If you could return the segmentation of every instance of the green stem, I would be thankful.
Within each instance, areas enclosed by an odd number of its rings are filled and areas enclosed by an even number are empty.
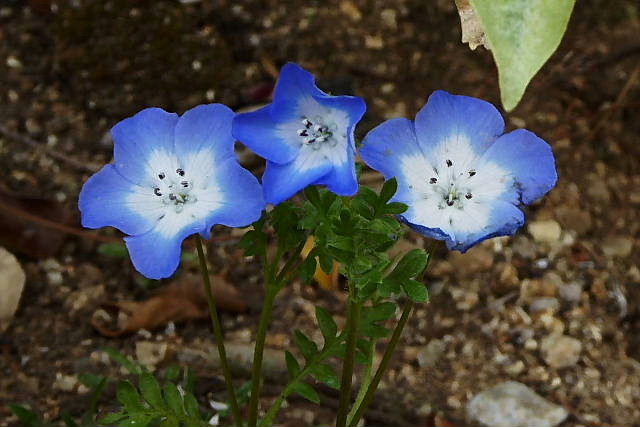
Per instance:
[[[216,306],[215,300],[212,289],[201,237],[196,234],[196,244],[199,260],[200,267],[203,277],[205,290],[213,329],[220,360],[220,364],[226,384],[229,397],[230,408],[233,415],[234,421],[237,426],[242,426],[243,422],[242,416],[237,402],[236,395],[228,362],[224,345],[224,339],[221,325]]]
[[[332,344],[327,346],[319,353],[312,357],[298,373],[290,379],[287,385],[269,409],[260,423],[260,426],[270,426],[274,424],[273,422],[286,398],[294,392],[294,385],[300,381],[304,380],[307,376],[311,374],[313,368],[327,358],[335,354],[336,349],[344,340],[344,335],[340,334]]]
[[[411,312],[414,304],[410,299],[405,304],[401,317],[395,329],[372,381],[368,388],[363,400],[358,407],[350,421],[348,426],[356,426],[363,414],[366,408],[372,399],[374,394],[395,350]]]
[[[257,422],[259,399],[262,382],[262,369],[264,348],[266,337],[266,333],[271,319],[271,315],[275,298],[281,287],[277,284],[267,284],[265,299],[259,322],[254,351],[252,371],[252,385],[249,406],[248,427],[255,427]]]
[[[347,425],[349,425],[354,415],[356,410],[359,406],[363,400],[370,385],[372,379],[373,369],[373,362],[375,351],[376,341],[372,339],[370,343],[370,347],[364,374],[363,373],[363,378],[354,403],[348,415],[347,420]]]
[[[342,375],[340,389],[339,405],[337,410],[336,427],[344,427],[346,424],[348,409],[351,398],[351,390],[357,340],[358,336],[358,332],[361,314],[362,302],[356,301],[357,296],[355,292],[355,288],[353,288],[353,292],[350,296],[349,307],[347,321],[347,338],[344,363],[343,364]]]

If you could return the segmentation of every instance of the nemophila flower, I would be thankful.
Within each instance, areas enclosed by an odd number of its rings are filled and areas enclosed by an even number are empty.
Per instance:
[[[260,110],[236,115],[233,124],[233,135],[258,154],[268,160],[262,180],[266,202],[277,204],[289,198],[302,189],[313,184],[325,185],[333,192],[340,195],[351,195],[357,193],[358,185],[355,170],[355,148],[353,132],[355,126],[366,110],[366,104],[362,98],[351,96],[330,96],[319,89],[315,84],[313,75],[296,64],[288,63],[283,67],[275,89],[273,102]]]
[[[366,136],[361,151],[362,158],[369,166],[383,173],[386,178],[397,177],[398,191],[393,200],[407,204],[410,208],[400,217],[412,228],[429,237],[446,241],[448,248],[464,251],[479,242],[492,237],[513,234],[524,222],[524,215],[520,207],[538,199],[555,186],[557,179],[554,156],[549,145],[533,133],[522,128],[504,135],[504,121],[495,107],[487,102],[469,97],[452,95],[443,91],[437,91],[430,97],[426,106],[417,114],[415,122],[402,118],[393,119],[379,125]]]
[[[147,277],[157,279],[173,275],[179,263],[182,243],[188,235],[199,233],[208,239],[212,225],[245,226],[260,218],[264,205],[262,190],[258,180],[238,163],[234,150],[234,140],[231,134],[231,123],[235,113],[221,103],[197,106],[180,116],[157,108],[149,108],[116,124],[111,131],[115,143],[113,163],[105,166],[84,184],[79,200],[83,226],[90,228],[112,226],[131,236],[125,238],[132,261],[137,270]]]

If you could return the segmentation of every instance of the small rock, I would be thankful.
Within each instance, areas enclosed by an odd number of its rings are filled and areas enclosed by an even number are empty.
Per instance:
[[[419,353],[417,357],[418,364],[422,368],[429,368],[435,366],[438,361],[442,356],[446,349],[446,345],[443,340],[437,339],[432,339]]]
[[[582,292],[582,287],[579,283],[575,282],[565,284],[561,285],[558,290],[559,297],[563,300],[572,304],[580,303]]]
[[[556,298],[552,297],[540,297],[532,300],[529,304],[529,310],[532,314],[541,312],[545,311],[549,311],[554,312],[558,310],[559,306],[559,302]]]
[[[528,230],[536,242],[541,243],[552,243],[557,241],[560,239],[562,230],[558,222],[554,220],[544,220],[542,221],[536,221],[530,222],[528,226]]]
[[[477,394],[467,405],[467,413],[470,418],[487,426],[498,427],[526,426],[537,427],[551,427],[560,423],[569,415],[565,409],[546,400],[522,383],[511,381],[507,381]]]
[[[488,271],[494,265],[494,254],[492,250],[485,246],[481,245],[473,248],[464,254],[457,252],[451,252],[449,255],[449,261],[453,267],[453,271],[457,273],[458,277],[472,276],[479,272]]]
[[[17,309],[24,287],[26,277],[24,271],[15,256],[0,246],[0,333],[2,333],[9,325]]]
[[[156,366],[162,363],[167,358],[167,342],[137,341],[135,349],[136,357],[139,363],[145,366],[151,370],[154,370]]]
[[[365,38],[365,46],[366,48],[378,50],[384,48],[384,41],[381,36],[373,35],[366,35]]]
[[[340,1],[340,8],[341,12],[348,16],[352,21],[357,22],[362,19],[362,14],[356,5],[350,0]]]
[[[602,244],[602,249],[605,254],[610,257],[625,257],[629,256],[632,250],[633,246],[633,238],[626,236],[612,236],[605,238]]]
[[[53,388],[59,390],[67,392],[71,392],[75,390],[78,385],[78,377],[75,375],[67,375],[57,372],[56,374],[56,378],[53,384]]]
[[[546,337],[542,340],[541,347],[542,356],[547,364],[553,368],[561,368],[573,366],[578,362],[582,348],[581,342],[575,338],[563,335],[551,335]]]

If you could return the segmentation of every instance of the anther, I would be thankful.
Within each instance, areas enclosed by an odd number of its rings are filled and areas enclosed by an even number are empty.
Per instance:
[[[183,176],[185,175],[185,171],[183,169],[179,168],[176,171],[176,172],[179,176]]]
[[[469,172],[469,176],[472,177],[475,175],[476,175],[476,171],[474,170],[470,170]]]
[[[186,188],[187,187],[189,186],[189,182],[187,181],[181,181],[181,185]]]
[[[314,144],[312,143],[316,142],[316,139],[315,138],[305,138],[304,141],[306,144]]]
[[[449,159],[446,160],[447,167],[451,167],[452,165],[452,161]]]
[[[447,202],[446,202],[448,206],[452,206],[454,205],[454,201],[452,200],[447,200]]]
[[[312,122],[311,122],[306,118],[304,118],[301,122],[306,128],[310,128],[312,124]]]
[[[164,179],[166,175],[164,174],[166,173],[162,172],[158,174],[158,178],[162,180],[163,179]]]
[[[162,193],[160,192],[160,188],[156,187],[155,189],[154,187],[154,194],[157,196],[162,196]]]
[[[298,130],[298,135],[300,136],[304,136],[304,137],[308,136],[307,129],[302,129]]]
[[[174,193],[170,193],[169,195],[169,199],[173,201],[176,200],[176,197]]]
[[[465,195],[466,199],[470,199],[472,198],[472,194],[470,192]]]
[[[437,178],[433,177],[431,177],[429,182],[431,183],[429,184],[436,184],[437,182]]]

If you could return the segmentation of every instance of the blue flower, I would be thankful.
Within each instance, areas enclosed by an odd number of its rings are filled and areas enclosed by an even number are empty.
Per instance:
[[[263,179],[263,186],[266,201],[275,205],[289,198],[302,189],[313,184],[325,185],[333,192],[340,195],[353,195],[358,191],[358,185],[355,170],[355,148],[353,132],[355,126],[366,110],[366,104],[362,98],[350,96],[330,96],[316,87],[313,75],[296,64],[288,63],[282,69],[275,90],[273,103],[254,112],[238,114],[233,121],[233,135],[258,154],[268,160]]]
[[[124,238],[133,263],[137,271],[150,278],[157,279],[171,276],[178,267],[183,239],[197,232],[208,238],[213,225],[218,224],[236,227],[249,225],[260,217],[264,206],[262,191],[258,181],[251,173],[240,166],[234,152],[234,140],[231,134],[231,123],[235,113],[221,103],[197,106],[180,116],[157,108],[149,108],[116,124],[111,131],[115,143],[114,162],[105,166],[84,184],[79,199],[83,226],[90,228],[112,226],[131,236]]]
[[[402,118],[393,119],[381,124],[366,135],[361,152],[362,159],[371,167],[383,173],[386,178],[397,177],[399,189],[393,199],[406,204],[410,207],[401,217],[410,227],[429,237],[446,241],[448,248],[464,252],[477,243],[492,237],[513,234],[524,222],[524,215],[520,206],[534,202],[553,188],[557,180],[554,157],[550,145],[531,132],[523,129],[504,134],[504,121],[494,105],[478,99],[437,91],[430,97],[426,106],[417,114],[415,122]]]

